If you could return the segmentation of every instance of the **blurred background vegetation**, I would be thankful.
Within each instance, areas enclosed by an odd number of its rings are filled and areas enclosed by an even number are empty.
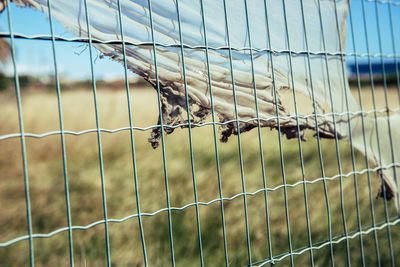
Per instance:
[[[150,213],[166,208],[166,201],[162,149],[153,150],[147,140],[151,131],[134,131],[138,188],[134,187],[133,166],[129,129],[117,132],[101,134],[107,202],[108,218],[119,219],[137,213],[135,190],[139,190],[141,212]],[[26,138],[33,233],[48,233],[67,226],[67,221],[60,135],[52,135],[40,138]],[[80,135],[66,135],[67,164],[71,206],[72,224],[84,226],[103,219],[102,200],[97,135],[92,132]],[[343,199],[340,194],[340,178],[326,181],[332,226],[333,238],[344,234],[343,211],[348,232],[358,231],[355,191],[359,194],[361,227],[368,229],[372,224],[370,199],[372,198],[376,224],[385,221],[383,199],[375,199],[380,183],[376,173],[370,172],[371,192],[367,173],[343,177]],[[7,138],[0,141],[0,242],[5,242],[27,234],[24,184],[20,144],[20,138]],[[289,251],[285,209],[284,188],[268,191],[268,209],[270,229],[267,229],[264,191],[248,197],[248,217],[253,263],[270,257],[267,231],[270,231],[272,256],[276,257]],[[267,187],[274,188],[282,184],[282,170],[277,132],[263,127],[261,133],[264,162],[261,163],[257,129],[242,135],[244,177],[247,192],[254,192],[263,188],[262,163],[265,168]],[[28,76],[20,78],[24,126],[27,133],[42,133],[59,130],[57,99],[54,85]],[[178,129],[166,138],[166,162],[172,207],[180,207],[194,202],[188,129]],[[199,201],[206,202],[219,198],[213,129],[211,125],[192,129],[194,165]],[[71,83],[61,82],[64,129],[77,132],[96,128],[93,96],[90,80]],[[138,221],[136,217],[120,223],[109,223],[111,262],[117,266],[144,266]],[[195,266],[200,265],[195,207],[191,206],[172,213],[172,221],[176,266]],[[123,80],[111,82],[99,81],[97,85],[100,122],[101,128],[112,129],[129,126],[126,93]],[[224,201],[225,221],[230,266],[242,266],[248,263],[243,197]],[[199,208],[205,266],[223,266],[225,261],[221,218],[220,201]],[[142,217],[149,266],[165,266],[171,264],[167,212],[161,212],[155,215]],[[104,224],[99,224],[87,230],[73,230],[74,262],[79,266],[104,266],[106,262]],[[242,193],[237,137],[232,137],[228,143],[218,143],[223,196],[227,198]],[[292,244],[294,250],[309,246],[303,184],[287,188],[287,200]],[[306,185],[310,223],[312,243],[326,242],[328,238],[328,222],[323,180]],[[34,238],[35,263],[39,266],[56,266],[69,264],[68,232],[64,231],[49,238]],[[157,124],[158,107],[155,91],[141,82],[131,83],[131,94],[134,126],[145,127]],[[0,76],[0,135],[19,132],[14,84],[8,77]],[[297,139],[287,140],[282,137],[283,147],[284,172],[287,184],[293,184],[303,180]],[[306,136],[308,141],[302,143],[305,179],[309,181],[322,177],[317,141],[309,131]],[[29,261],[28,239],[0,248],[0,261],[2,266],[25,266]],[[333,177],[339,173],[334,140],[321,140],[325,177]],[[366,265],[375,265],[377,260],[373,231],[361,237]],[[390,262],[387,228],[376,231],[382,267],[387,266]],[[342,172],[346,174],[353,171],[350,146],[347,139],[339,142]],[[347,240],[353,266],[361,265],[360,238]],[[346,240],[333,245],[335,263],[340,267],[346,264]],[[330,264],[329,245],[313,252],[315,264],[322,267]],[[395,260],[398,261],[400,230],[397,225],[390,227]],[[299,266],[310,265],[309,252],[294,256],[294,263]],[[372,109],[371,89],[366,87],[362,91],[365,109]],[[377,109],[385,107],[383,87],[376,86]],[[396,88],[388,88],[390,107],[399,107]],[[355,151],[356,171],[366,169],[365,158]],[[388,202],[389,216],[392,220],[397,216],[394,203]],[[279,266],[289,265],[289,256],[281,261]],[[354,179],[359,185],[355,190]]]

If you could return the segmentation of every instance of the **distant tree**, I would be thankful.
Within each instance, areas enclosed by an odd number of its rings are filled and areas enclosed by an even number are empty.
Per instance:
[[[34,82],[35,82],[35,78],[31,76],[27,75],[20,75],[19,78],[19,82],[20,88],[24,88],[24,87],[28,86]]]
[[[0,73],[0,91],[6,90],[9,87],[10,83],[10,78],[5,75],[6,74]]]

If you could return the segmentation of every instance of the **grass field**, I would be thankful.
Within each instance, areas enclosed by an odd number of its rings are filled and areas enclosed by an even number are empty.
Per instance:
[[[119,219],[137,213],[135,190],[139,190],[141,213],[152,213],[167,207],[166,200],[162,148],[153,150],[147,140],[150,132],[135,130],[134,135],[138,189],[134,187],[133,165],[129,129],[113,133],[101,133],[108,218]],[[67,226],[64,182],[60,135],[52,135],[40,138],[26,138],[26,145],[33,233],[48,233]],[[66,135],[67,165],[71,207],[72,224],[83,227],[104,218],[96,131],[79,135]],[[0,141],[0,243],[28,234],[27,225],[20,138],[8,138]],[[284,187],[267,193],[269,230],[267,226],[264,190],[247,197],[248,220],[252,262],[270,258],[269,250],[274,257],[289,252],[289,244],[285,208]],[[367,173],[343,178],[343,199],[340,194],[340,178],[326,181],[333,237],[344,235],[344,220],[349,233],[358,230],[354,181],[357,180],[360,210],[360,222],[363,228],[371,226],[370,196],[372,197],[376,223],[385,222],[383,199],[375,200],[380,182],[375,172],[370,172],[372,191],[369,190]],[[263,188],[262,163],[265,168],[267,187],[274,188],[282,184],[282,170],[277,132],[264,128],[261,133],[264,162],[260,161],[258,134],[256,129],[242,135],[244,178],[247,192],[255,192]],[[165,139],[166,162],[171,206],[181,207],[194,202],[192,171],[190,156],[188,129],[178,129]],[[211,125],[193,129],[192,134],[195,175],[199,202],[207,202],[219,198],[213,129]],[[57,95],[52,91],[27,91],[22,96],[24,126],[25,132],[37,134],[59,130]],[[142,247],[137,216],[120,223],[109,222],[111,262],[117,266],[144,266]],[[172,223],[175,259],[177,266],[200,266],[195,205],[184,209],[172,211]],[[208,205],[200,205],[199,210],[204,259],[205,266],[223,266],[225,262],[221,217],[221,201],[215,201]],[[231,266],[244,266],[248,261],[243,195],[230,200],[224,200],[224,206],[228,257]],[[64,124],[65,130],[77,132],[96,128],[93,95],[89,89],[66,90],[62,94]],[[171,263],[167,211],[143,218],[143,228],[149,266],[165,266]],[[104,266],[106,262],[104,224],[99,224],[89,229],[73,231],[74,260],[77,266]],[[218,143],[222,193],[228,199],[243,192],[237,138],[233,136],[228,143]],[[125,91],[102,88],[98,93],[100,128],[115,129],[129,126]],[[323,180],[306,185],[312,243],[326,242],[329,237],[326,199]],[[293,250],[309,246],[303,183],[286,189],[292,246]],[[51,237],[34,239],[34,255],[36,266],[64,266],[69,265],[68,232],[64,231]],[[153,89],[134,88],[131,92],[134,126],[147,127],[157,123],[157,102]],[[303,180],[297,139],[287,140],[282,137],[285,180],[290,185]],[[0,136],[19,132],[15,95],[10,91],[0,93]],[[322,176],[317,142],[310,131],[307,142],[302,142],[305,179],[312,181]],[[25,266],[29,261],[28,239],[0,248],[0,262],[2,266]],[[332,177],[338,174],[338,165],[334,140],[321,140],[325,177]],[[377,257],[373,231],[363,236],[362,247],[367,265],[376,265]],[[376,232],[382,266],[387,266],[390,262],[387,227]],[[339,142],[342,172],[346,174],[353,171],[349,143],[344,140]],[[347,240],[353,267],[361,265],[360,238],[357,237]],[[312,251],[316,266],[325,266],[330,263],[329,245]],[[346,264],[346,241],[333,245],[335,265],[342,266]],[[399,262],[400,228],[396,225],[390,228],[395,261]],[[294,256],[294,263],[299,266],[310,265],[310,252]],[[366,169],[364,156],[356,151],[356,171]],[[389,90],[390,107],[399,107],[396,90]],[[383,91],[377,88],[378,108],[384,108]],[[370,92],[365,88],[364,102],[366,108],[371,108]],[[389,217],[396,217],[395,205],[389,201]],[[287,256],[280,264],[285,267],[291,261]]]

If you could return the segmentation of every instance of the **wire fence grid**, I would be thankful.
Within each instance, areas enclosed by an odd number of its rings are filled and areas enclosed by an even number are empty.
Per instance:
[[[247,250],[247,266],[261,266],[281,263],[295,266],[296,256],[308,253],[310,266],[317,265],[314,253],[325,248],[329,248],[323,253],[329,254],[329,264],[335,265],[335,245],[344,245],[347,266],[352,265],[351,247],[349,242],[353,239],[359,238],[360,262],[355,265],[366,266],[370,265],[364,251],[366,246],[373,246],[376,253],[377,265],[381,265],[380,253],[384,246],[389,250],[389,262],[394,266],[399,262],[396,241],[391,232],[398,231],[399,216],[391,214],[387,202],[383,197],[384,219],[378,222],[375,216],[375,206],[378,201],[373,201],[370,177],[373,173],[400,166],[399,161],[371,168],[367,157],[365,157],[365,168],[357,171],[355,152],[352,147],[349,151],[352,168],[350,172],[343,172],[339,139],[335,131],[334,147],[338,170],[336,175],[330,176],[325,173],[323,154],[317,126],[316,130],[318,151],[314,157],[318,159],[321,170],[321,177],[310,177],[306,174],[303,151],[303,143],[299,133],[297,142],[300,165],[300,182],[287,182],[287,165],[296,163],[285,160],[282,136],[279,120],[290,118],[297,119],[297,129],[300,134],[299,118],[309,118],[315,120],[325,117],[384,115],[390,113],[399,113],[400,107],[389,108],[387,101],[384,109],[375,108],[353,112],[301,115],[297,114],[290,117],[272,117],[268,119],[254,118],[247,120],[240,120],[236,106],[234,67],[232,60],[232,51],[247,51],[253,58],[253,53],[262,51],[269,54],[274,77],[273,55],[287,54],[291,65],[291,58],[300,55],[309,57],[315,55],[354,58],[357,69],[356,77],[358,94],[361,95],[361,80],[357,62],[362,59],[390,59],[395,61],[396,89],[400,92],[398,57],[393,30],[399,18],[391,17],[390,22],[394,53],[357,53],[354,36],[349,41],[353,42],[353,52],[332,53],[325,51],[292,51],[288,43],[288,50],[280,50],[252,48],[250,33],[248,47],[231,47],[229,37],[229,13],[223,0],[228,41],[228,47],[213,47],[208,45],[206,23],[204,23],[204,3],[200,0],[201,12],[203,18],[204,46],[190,46],[183,43],[180,19],[179,0],[175,2],[179,25],[180,44],[162,44],[155,40],[152,13],[152,1],[148,0],[152,42],[131,43],[124,40],[124,31],[120,0],[117,0],[121,40],[98,40],[91,37],[90,18],[86,0],[84,2],[88,36],[84,38],[68,38],[55,35],[51,1],[47,0],[50,35],[30,35],[14,32],[12,8],[7,0],[8,32],[0,32],[0,37],[10,41],[16,102],[18,111],[19,132],[0,134],[0,143],[15,139],[20,140],[23,169],[26,212],[27,234],[14,237],[6,240],[0,238],[0,250],[11,247],[22,241],[28,241],[29,251],[29,263],[32,267],[35,263],[35,240],[43,238],[51,238],[65,232],[68,236],[69,264],[75,266],[77,259],[74,253],[77,249],[73,239],[74,233],[104,224],[106,266],[112,266],[110,232],[110,226],[117,223],[124,223],[130,220],[137,220],[139,232],[140,248],[143,256],[142,265],[149,266],[149,250],[144,218],[167,213],[169,252],[162,256],[169,259],[172,266],[179,265],[176,250],[173,212],[180,212],[193,207],[195,212],[194,221],[196,231],[192,234],[197,236],[199,264],[204,267],[207,253],[203,251],[206,244],[207,232],[202,231],[201,208],[219,203],[220,217],[213,219],[221,221],[222,248],[225,266],[231,265],[231,257],[226,219],[226,205],[236,199],[243,199],[245,238],[244,245],[233,250]],[[126,56],[126,45],[141,47],[152,47],[156,76],[157,104],[158,112],[162,114],[160,91],[157,69],[157,48],[174,47],[180,49],[185,89],[187,85],[185,70],[185,49],[204,51],[206,57],[211,103],[211,120],[200,124],[191,122],[188,93],[186,89],[187,123],[175,125],[165,125],[161,116],[158,124],[145,127],[135,126]],[[40,133],[25,132],[24,127],[23,106],[15,43],[18,39],[47,42],[51,42],[59,123],[59,130]],[[41,140],[50,136],[60,137],[67,226],[44,233],[36,233],[33,226],[27,152],[27,140],[31,138]],[[62,98],[62,88],[57,60],[56,47],[59,42],[87,44],[89,52],[91,83],[94,100],[94,110],[96,127],[79,131],[68,130],[64,125]],[[96,133],[102,202],[103,219],[84,225],[75,225],[71,211],[70,188],[70,176],[68,169],[66,137],[87,135],[91,133]],[[247,123],[253,121],[258,122],[257,133],[260,165],[263,187],[253,191],[247,191],[243,155],[242,134],[238,130],[237,139],[237,151],[240,164],[241,192],[227,196],[223,194],[223,185],[220,168],[223,164],[220,159],[219,151],[223,145],[217,141],[218,126],[234,123]],[[93,44],[117,44],[122,46],[124,73],[129,125],[119,128],[111,129],[101,128],[98,102],[97,85],[94,65],[95,57]],[[120,132],[129,132],[133,172],[132,176],[135,190],[136,211],[122,218],[110,218],[107,202],[104,166],[103,143],[104,134],[114,134]],[[137,141],[134,136],[139,132],[147,132],[157,128],[161,130],[162,171],[165,189],[165,207],[152,211],[143,211],[141,199],[155,197],[139,193],[140,180],[136,152]],[[168,162],[172,161],[167,150],[166,130],[184,127],[188,130],[190,166],[194,201],[178,207],[172,205],[169,187]],[[214,110],[208,50],[228,50],[235,109],[235,119],[218,123]],[[218,184],[218,197],[206,202],[200,201],[198,194],[199,183],[194,155],[195,151],[192,141],[193,132],[198,128],[206,126],[212,127],[213,146]],[[275,155],[281,170],[282,181],[276,186],[268,186],[269,173],[265,168],[266,153],[260,121],[278,120],[278,136],[279,155]],[[312,239],[312,235],[307,185],[322,184],[324,199],[319,200],[326,203],[327,228],[328,238],[316,241]],[[252,246],[253,230],[249,221],[249,198],[263,193],[264,207],[257,209],[261,216],[265,216],[265,226],[268,233],[263,237],[267,245],[265,257],[256,259],[251,253],[255,250]],[[292,220],[290,215],[288,189],[301,187],[304,198],[307,245],[300,247],[293,245]],[[271,227],[268,192],[282,191],[284,201],[280,214],[282,226],[286,232],[287,246],[284,252],[273,251],[273,234]],[[361,218],[357,182],[364,173],[368,176],[369,216],[372,224],[364,225]],[[343,182],[350,179],[354,181],[356,206],[351,215],[345,208],[343,202],[347,198],[344,194]],[[336,181],[340,183],[340,198],[334,203],[328,196],[328,181]],[[387,5],[389,10],[400,6],[399,1],[369,0],[361,0],[362,4]],[[332,228],[332,216],[340,216],[344,232],[336,235]],[[346,216],[355,218],[356,230],[350,230]],[[385,229],[387,233],[385,241],[378,242],[378,232]],[[349,31],[354,34],[351,8],[349,14]],[[370,69],[370,87],[374,87],[374,75]],[[367,243],[363,238],[373,234],[373,241]],[[341,206],[334,209],[341,214],[333,214],[332,206],[337,204]],[[247,5],[245,0],[247,27],[249,28]],[[254,67],[248,71],[254,80]],[[258,114],[257,97],[255,94],[255,105]],[[382,63],[383,77],[386,78],[385,70]],[[295,98],[293,78],[291,86]],[[384,87],[385,93],[389,90],[385,82]],[[379,31],[379,17],[376,24]],[[276,104],[276,114],[280,113]]]

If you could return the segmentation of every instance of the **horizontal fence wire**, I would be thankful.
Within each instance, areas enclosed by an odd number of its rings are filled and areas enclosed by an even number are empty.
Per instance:
[[[385,166],[379,166],[374,168],[364,169],[357,171],[353,171],[345,174],[337,175],[329,177],[322,177],[312,180],[304,180],[291,184],[284,184],[271,188],[262,188],[253,192],[239,193],[231,197],[217,198],[207,202],[190,203],[181,207],[173,207],[160,209],[154,212],[150,213],[145,212],[138,214],[133,214],[125,217],[121,219],[107,219],[107,222],[119,223],[140,216],[145,217],[149,217],[154,216],[160,213],[168,211],[182,211],[190,207],[198,205],[203,206],[208,206],[214,203],[224,201],[231,201],[244,196],[254,196],[260,193],[268,191],[275,191],[284,188],[293,188],[300,185],[307,184],[314,184],[318,182],[329,181],[333,181],[337,179],[350,177],[355,174],[361,175],[366,173],[389,169],[396,167],[400,167],[400,163],[393,163]],[[32,234],[32,238],[39,238],[50,237],[62,232],[70,230],[67,226],[56,230],[47,234]],[[14,244],[14,243],[28,239],[29,237],[28,235],[24,236],[18,237],[2,243],[0,243],[0,247],[5,247]],[[71,226],[71,229],[88,229],[105,222],[104,220],[100,220],[85,226]]]
[[[400,216],[392,217],[387,223],[386,221],[378,223],[373,226],[364,227],[361,231],[353,231],[349,232],[350,235],[346,237],[342,235],[339,235],[333,238],[332,237],[332,241],[326,240],[319,242],[315,243],[312,248],[310,247],[295,249],[292,251],[293,255],[300,255],[310,250],[318,250],[328,245],[332,244],[338,244],[342,241],[346,239],[353,239],[360,235],[364,235],[368,234],[372,231],[377,230],[382,230],[389,225],[397,225],[400,221]],[[284,253],[279,255],[275,256],[273,260],[264,260],[252,263],[255,264],[260,264],[259,267],[269,263],[275,263],[281,261],[290,255],[290,253]],[[64,231],[68,231],[68,228],[61,228],[57,230],[48,234],[35,234],[31,237],[38,238],[48,238],[53,236]],[[104,224],[104,220],[101,220],[86,226],[72,226],[72,230],[87,230],[100,224]],[[119,220],[109,219],[108,222],[116,223],[120,223],[137,216],[130,216]],[[25,235],[21,237],[10,241],[7,245],[10,245],[16,242],[28,239]],[[152,216],[150,215],[141,214],[147,216]],[[174,210],[180,210],[175,208]]]
[[[328,117],[333,115],[337,116],[350,115],[356,116],[363,115],[363,116],[377,113],[377,114],[381,113],[385,116],[388,111],[393,112],[400,112],[400,108],[389,109],[383,108],[385,109],[363,111],[351,112],[332,113],[301,115],[283,116],[279,116],[280,119],[284,119],[303,118],[305,119],[319,117]],[[106,129],[102,128],[96,129],[89,129],[81,131],[74,131],[64,130],[63,134],[73,135],[77,136],[95,132],[99,131],[106,133],[113,133],[130,130],[147,131],[157,128],[161,128],[161,125],[150,125],[152,126],[142,127],[135,126],[129,127],[122,127],[114,129]],[[260,118],[253,118],[245,120],[238,119],[228,120],[223,122],[213,121],[215,122],[194,123],[190,123],[190,127],[202,127],[206,126],[215,125],[221,126],[237,122],[242,123],[247,123],[256,121],[260,121],[267,122],[273,120],[275,120],[279,117],[273,116],[266,119]],[[31,133],[24,133],[24,137],[38,138],[42,138],[53,135],[57,135],[61,134],[61,131],[49,131],[44,133],[39,134]],[[181,123],[174,125],[167,125],[163,124],[163,128],[175,129],[178,128],[185,128],[189,127],[189,123]],[[22,135],[19,133],[13,133],[11,134],[0,135],[0,141],[13,138],[17,138]]]
[[[400,2],[398,1],[382,0],[363,0],[363,1],[375,3],[376,2],[382,4],[389,4],[393,5],[400,6]]]
[[[400,221],[400,217],[398,216],[392,218],[387,221],[380,222],[375,224],[375,226],[371,226],[365,227],[360,230],[350,231],[347,236],[343,235],[339,235],[331,239],[333,240],[327,240],[323,241],[313,244],[313,247],[307,247],[293,250],[291,254],[294,255],[300,255],[308,251],[313,250],[320,250],[326,246],[334,244],[338,244],[346,240],[353,239],[359,236],[368,234],[373,231],[379,230],[383,230],[389,226],[397,225]],[[284,253],[277,256],[272,260],[266,260],[260,261],[253,263],[260,267],[270,263],[274,264],[281,261],[290,256],[290,253]]]
[[[373,57],[374,58],[400,58],[400,55],[384,53],[366,53],[344,52],[320,51],[299,51],[284,49],[257,48],[220,46],[216,47],[210,46],[194,46],[186,44],[182,44],[183,48],[197,50],[220,50],[245,51],[264,52],[271,53],[275,55],[284,54],[292,54],[292,56],[301,55],[315,55],[324,56],[324,55],[341,57],[342,56]],[[32,40],[51,41],[53,36],[45,34],[41,35],[28,35],[17,33],[13,33],[13,38],[16,39]],[[89,38],[75,37],[71,38],[59,36],[54,36],[55,41],[67,42],[84,43],[89,44]],[[122,41],[117,39],[103,40],[99,40],[95,38],[91,38],[91,44],[107,44],[122,45]],[[153,42],[136,42],[124,41],[125,45],[130,45],[138,47],[153,47]],[[157,43],[154,44],[158,47],[169,48],[181,48],[181,44],[171,44]],[[6,32],[0,32],[0,38],[11,38],[11,34]]]

